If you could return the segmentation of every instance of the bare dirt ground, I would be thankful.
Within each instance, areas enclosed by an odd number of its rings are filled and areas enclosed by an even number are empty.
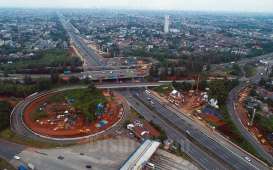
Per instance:
[[[55,103],[48,103],[47,98],[50,96],[45,96],[35,101],[29,105],[26,109],[24,113],[24,120],[27,126],[37,133],[45,136],[54,137],[66,138],[67,137],[80,137],[89,135],[97,133],[102,131],[110,127],[117,122],[121,118],[122,114],[122,109],[117,103],[113,101],[109,101],[107,105],[106,113],[99,119],[88,124],[82,114],[77,114],[75,109],[70,105],[65,102]],[[30,115],[34,113],[42,107],[43,107],[43,111],[48,115],[37,120],[33,120]],[[72,123],[68,123],[68,121],[63,115],[65,111],[69,111],[70,116],[75,116]],[[104,120],[108,122],[107,124],[100,127],[97,127],[101,120]],[[46,103],[46,106],[43,105]]]
[[[250,118],[248,116],[248,112],[245,107],[244,104],[244,102],[247,96],[249,96],[249,94],[251,90],[251,88],[246,88],[240,92],[238,102],[237,101],[238,105],[236,107],[237,112],[239,117],[240,117],[241,121],[243,124],[252,134],[254,136],[258,139],[257,140],[261,141],[261,139],[264,139],[264,144],[263,142],[262,145],[262,146],[271,153],[272,153],[272,147],[269,142],[265,140],[265,138],[261,138],[263,137],[260,135],[264,133],[255,125],[255,122],[253,126],[248,126],[248,122],[250,122]]]

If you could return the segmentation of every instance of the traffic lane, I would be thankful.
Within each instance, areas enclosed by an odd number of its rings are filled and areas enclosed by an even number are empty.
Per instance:
[[[101,62],[101,58],[97,56],[97,55],[93,50],[88,47],[87,46],[83,40],[81,40],[78,36],[73,33],[72,32],[75,41],[80,48],[87,54],[86,56],[87,58],[92,60],[92,64],[93,63],[97,65],[103,65],[103,62]]]
[[[180,143],[183,149],[183,151],[189,155],[200,164],[201,164],[202,167],[206,169],[229,169],[227,168],[223,168],[224,166],[224,165],[219,163],[214,159],[212,158],[206,153],[197,146],[193,144],[185,137],[179,132],[178,132],[167,124],[166,123],[161,125],[164,127],[169,127],[170,129],[171,130],[165,129],[167,133],[169,133],[171,134],[167,137],[169,137],[174,140],[175,140]],[[144,107],[146,107],[145,105]],[[169,132],[173,132],[171,133]]]
[[[248,157],[252,160],[253,163],[251,163],[260,169],[268,169],[268,166],[259,160],[254,157],[250,154],[240,148],[236,146],[235,146],[225,139],[222,138],[224,137],[218,136],[216,133],[215,135],[210,133],[206,136],[210,136],[213,140],[217,140],[219,144],[220,144],[229,150],[243,159],[243,158]],[[184,116],[179,116],[185,118],[185,120],[188,120],[188,118]],[[204,128],[199,126],[198,129],[202,128]],[[187,122],[191,124],[193,123],[191,122]],[[206,134],[208,133],[204,132],[202,133]],[[170,108],[168,109],[172,110],[172,108]],[[199,124],[195,124],[193,125],[197,125]],[[174,112],[176,112],[175,110]]]
[[[191,125],[183,123],[185,122],[184,120],[179,118],[176,114],[174,115],[170,114],[171,112],[167,109],[159,104],[159,111],[161,111],[166,115],[180,128],[186,130],[192,131],[191,135],[200,143],[201,143],[209,149],[211,150],[218,155],[223,159],[228,161],[232,163],[230,164],[238,169],[243,168],[247,168],[249,167],[245,165],[249,163],[241,157],[236,155],[237,158],[234,158],[233,152],[231,152],[225,148],[224,148],[217,143],[213,140],[205,135],[201,132],[193,129]],[[251,165],[252,168],[259,169],[255,166],[253,166]],[[183,120],[181,123],[178,119]],[[242,160],[245,163],[241,163]],[[238,161],[238,157],[240,161]]]
[[[268,167],[263,163],[262,163],[258,160],[257,160],[250,155],[233,146],[229,146],[227,147],[226,145],[224,146],[220,144],[221,142],[217,146],[213,146],[213,148],[215,148],[217,150],[219,146],[224,147],[233,154],[237,156],[242,161],[246,162],[246,163],[251,165],[252,166],[256,169],[268,169]],[[204,136],[203,140],[211,140],[211,143],[215,143],[213,139],[210,137],[209,137],[203,133],[199,131],[193,131],[197,133],[195,136],[197,137]],[[247,157],[245,156],[252,157],[252,162],[250,163],[245,160],[244,157]],[[207,143],[207,141],[203,141],[203,143]],[[227,157],[227,155],[223,155],[223,157]],[[182,117],[181,120],[183,120]],[[192,125],[190,124],[189,124],[190,126]],[[237,166],[236,163],[235,166]]]
[[[84,46],[78,39],[74,33],[71,33],[70,36],[72,40],[73,40],[75,44],[78,48],[78,49],[84,57],[85,61],[87,61],[88,66],[93,66],[100,65],[97,61],[96,59],[92,58]]]
[[[255,169],[260,169],[253,165],[251,164],[245,160],[241,157],[236,155],[232,152],[223,147],[210,138],[205,135],[201,132],[199,131],[195,131],[196,134],[191,134],[197,141],[205,146],[216,154],[221,158],[224,160],[229,161],[231,165],[238,169],[250,169],[248,168]],[[189,130],[193,130],[191,126],[191,125],[183,123],[185,122],[185,121],[169,110],[161,105],[157,100],[153,100],[154,104],[153,106],[156,110],[169,119],[180,128],[184,130],[184,131]],[[149,104],[149,102],[147,98],[149,97],[146,93],[142,92],[139,92],[139,96]]]
[[[166,127],[168,127],[168,126],[161,122],[160,119],[154,118],[150,115],[148,110],[144,109],[145,106],[138,106],[139,110],[138,110],[145,118],[146,119],[147,117],[147,120],[151,120],[157,124],[161,125],[169,138],[175,140],[181,144],[182,148],[182,150],[190,156],[195,160],[205,169],[220,169],[221,165],[217,166],[217,163],[211,160],[209,160],[206,156],[201,154],[202,151],[196,151],[199,149],[197,149],[189,143],[188,144],[183,141],[187,139],[183,137],[181,137],[181,135],[176,133],[172,130]],[[129,101],[129,102],[133,103],[132,100],[128,99]],[[184,147],[182,147],[186,145],[187,147],[188,145],[187,149]],[[185,149],[187,150],[183,150],[183,148]],[[142,104],[137,104],[140,105]]]
[[[259,154],[260,155],[262,156],[272,164],[272,156],[264,150],[264,149],[252,135],[248,131],[244,126],[241,121],[241,120],[237,114],[236,110],[235,109],[235,105],[234,101],[238,100],[237,99],[237,95],[241,90],[242,89],[248,85],[244,84],[242,85],[240,85],[232,90],[229,95],[227,103],[228,112],[231,118],[235,124],[238,128],[240,132],[251,144]],[[257,161],[256,162],[257,164]]]
[[[137,109],[147,120],[151,120],[162,127],[166,133],[168,137],[169,138],[174,140],[180,143],[182,147],[181,148],[184,152],[188,154],[192,159],[197,161],[204,169],[209,169],[209,170],[213,169],[217,170],[218,169],[229,169],[227,168],[223,168],[224,166],[225,165],[221,164],[212,158],[210,157],[203,151],[199,148],[193,144],[185,137],[178,132],[167,124],[162,120],[158,118],[145,106],[141,103],[138,102],[137,99],[133,99],[133,98],[129,96],[124,94],[124,91],[123,94],[131,104],[135,104],[135,107],[137,107]]]
[[[6,160],[10,160],[13,159],[13,156],[18,154],[22,152],[26,147],[25,146],[13,143],[11,143],[11,142],[0,139],[0,156],[6,159]]]

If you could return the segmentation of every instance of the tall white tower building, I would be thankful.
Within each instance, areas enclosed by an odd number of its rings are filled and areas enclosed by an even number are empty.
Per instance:
[[[164,29],[164,33],[169,33],[170,17],[167,15],[165,16]]]

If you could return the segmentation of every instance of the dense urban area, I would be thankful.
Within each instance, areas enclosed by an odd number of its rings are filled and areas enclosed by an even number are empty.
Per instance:
[[[210,169],[263,170],[273,169],[273,14],[260,13],[198,12],[171,11],[80,9],[4,9],[0,10],[0,169],[11,170],[16,169],[59,170],[64,169],[75,170],[92,169],[101,170],[118,169],[122,170],[151,169],[173,170],[192,169]]]

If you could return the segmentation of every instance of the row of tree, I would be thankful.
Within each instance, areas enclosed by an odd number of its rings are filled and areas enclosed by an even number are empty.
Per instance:
[[[0,131],[3,130],[9,126],[10,114],[10,113],[12,109],[11,105],[8,103],[4,101],[0,101]]]

